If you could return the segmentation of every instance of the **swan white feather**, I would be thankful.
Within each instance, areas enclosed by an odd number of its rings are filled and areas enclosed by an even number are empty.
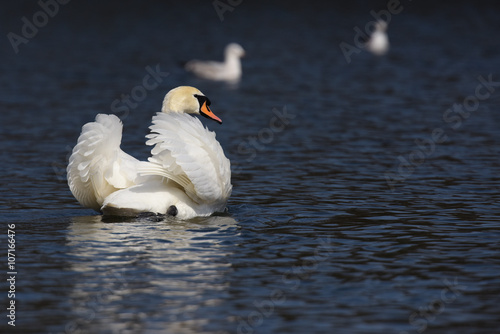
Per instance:
[[[158,113],[153,119],[153,124],[150,128],[152,133],[148,135],[146,145],[154,145],[149,163],[140,164],[139,175],[155,175],[165,177],[174,181],[183,187],[190,198],[199,203],[216,202],[220,198],[228,197],[231,191],[231,185],[225,173],[229,170],[229,160],[224,156],[222,148],[217,141],[214,133],[205,128],[199,120],[186,114],[170,113]]]
[[[120,149],[120,145],[122,133],[122,124],[118,117],[111,115],[98,114],[95,122],[88,123],[83,126],[81,134],[69,160],[67,170],[69,187],[76,199],[83,205],[92,209],[99,210],[105,198],[115,190],[133,186],[137,173],[136,167],[138,160],[127,154]]]
[[[186,113],[202,114],[219,122],[219,118],[208,109],[209,101],[197,88],[183,86],[172,90],[166,95],[161,112],[154,116],[146,144],[152,146],[151,157],[147,161],[139,161],[121,150],[122,123],[117,116],[98,114],[95,121],[84,125],[80,136],[71,156],[67,170],[69,187],[74,196],[83,206],[114,215],[134,215],[141,212],[151,212],[165,214],[174,206],[176,216],[184,220],[197,216],[206,216],[218,211],[223,211],[232,190],[230,164],[214,134],[202,125],[200,120]]]

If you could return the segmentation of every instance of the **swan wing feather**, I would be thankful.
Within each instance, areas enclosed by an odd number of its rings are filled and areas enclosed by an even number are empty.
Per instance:
[[[204,127],[200,120],[187,114],[175,113],[159,113],[153,117],[153,122],[146,144],[152,146],[152,155],[147,162],[140,164],[138,171],[142,175],[155,175],[164,177],[177,183],[194,202],[201,203],[209,203],[227,200],[231,192],[229,160],[226,158],[220,145],[215,138],[215,134]]]
[[[95,121],[85,124],[70,157],[67,169],[68,183],[71,191],[77,200],[84,206],[99,210],[105,198],[115,190],[132,186],[137,173],[137,160],[120,149],[123,125],[119,118],[114,115],[97,114]]]

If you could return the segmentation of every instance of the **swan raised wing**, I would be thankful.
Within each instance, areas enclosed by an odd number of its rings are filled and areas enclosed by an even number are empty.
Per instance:
[[[203,126],[199,119],[183,113],[158,113],[153,119],[153,124],[150,128],[152,133],[146,137],[150,139],[145,144],[154,146],[151,151],[152,155],[147,163],[142,163],[138,171],[142,175],[155,175],[167,178],[178,184],[195,203],[215,203],[227,200],[230,195],[232,187],[230,181],[230,164],[216,138],[215,134]]]

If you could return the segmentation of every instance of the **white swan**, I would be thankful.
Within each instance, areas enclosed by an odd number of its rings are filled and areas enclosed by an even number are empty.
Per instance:
[[[232,43],[226,46],[224,54],[225,54],[225,61],[223,62],[210,61],[192,60],[186,63],[185,68],[187,70],[202,78],[217,81],[235,81],[239,80],[242,74],[242,71],[240,58],[246,54],[244,50],[238,43]]]
[[[366,48],[372,53],[378,56],[381,56],[387,53],[389,49],[389,41],[388,37],[386,33],[387,27],[387,22],[380,20],[375,23],[375,30],[370,37],[370,38],[366,44]]]
[[[67,171],[69,188],[77,200],[84,206],[111,215],[131,216],[143,212],[150,212],[175,216],[181,219],[187,219],[197,216],[207,216],[224,210],[232,189],[230,164],[213,132],[205,128],[199,119],[187,114],[199,114],[218,122],[223,123],[209,108],[210,100],[194,87],[182,86],[171,90],[165,97],[161,111],[154,116],[146,144],[152,146],[152,155],[147,162],[141,162],[121,150],[122,122],[114,115],[98,114],[95,122],[84,124],[81,134],[69,160]]]

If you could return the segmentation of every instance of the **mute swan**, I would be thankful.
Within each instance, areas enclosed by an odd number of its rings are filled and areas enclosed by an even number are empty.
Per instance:
[[[375,23],[375,30],[370,37],[370,38],[366,44],[366,47],[369,51],[378,56],[381,56],[387,53],[389,49],[389,42],[388,37],[386,33],[387,27],[387,22],[380,20]]]
[[[139,161],[121,150],[122,123],[116,115],[97,114],[95,122],[84,124],[81,134],[69,160],[67,171],[69,188],[76,199],[84,206],[111,215],[132,216],[142,212],[150,212],[175,216],[181,219],[187,219],[197,216],[207,216],[224,210],[232,189],[230,164],[213,132],[204,127],[199,119],[187,114],[199,114],[222,124],[222,121],[209,108],[210,100],[195,87],[182,86],[171,90],[165,96],[161,111],[154,116],[146,144],[153,147],[148,161]]]
[[[236,81],[240,79],[242,72],[240,58],[245,55],[245,51],[239,44],[231,43],[225,47],[225,61],[223,62],[208,61],[192,60],[186,63],[185,68],[187,70],[202,78],[211,80],[222,81]]]

